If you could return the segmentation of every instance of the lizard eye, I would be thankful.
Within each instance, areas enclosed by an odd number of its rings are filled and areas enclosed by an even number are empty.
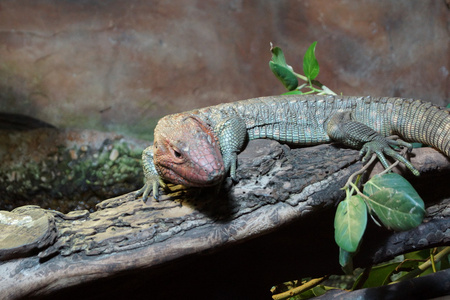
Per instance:
[[[171,153],[174,158],[180,160],[180,162],[183,158],[183,154],[178,150],[179,149],[173,146],[171,146],[170,149]]]
[[[174,149],[173,152],[174,156],[177,158],[181,158],[182,156],[182,154]]]

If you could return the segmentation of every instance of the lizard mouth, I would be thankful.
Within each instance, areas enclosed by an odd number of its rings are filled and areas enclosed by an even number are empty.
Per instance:
[[[223,164],[219,164],[218,167],[212,170],[194,170],[186,174],[186,170],[182,168],[176,168],[172,165],[170,168],[161,166],[159,170],[163,178],[175,184],[178,184],[189,187],[207,187],[216,185],[222,182],[224,175],[224,169]]]

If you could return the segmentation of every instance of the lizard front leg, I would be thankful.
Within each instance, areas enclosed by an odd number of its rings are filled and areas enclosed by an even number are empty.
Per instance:
[[[384,167],[388,169],[389,165],[384,155],[387,155],[401,162],[416,176],[420,175],[419,171],[405,158],[393,149],[391,148],[394,146],[407,147],[408,149],[412,149],[412,145],[401,140],[393,140],[383,136],[365,124],[352,120],[350,111],[343,111],[335,114],[329,118],[325,129],[332,140],[334,140],[351,147],[361,149],[360,153],[363,163],[367,162],[372,154],[376,154],[378,158]]]
[[[164,189],[166,186],[164,182],[158,174],[154,164],[153,157],[153,146],[149,146],[143,151],[142,155],[142,159],[144,175],[144,186],[136,192],[135,198],[140,197],[138,196],[143,195],[143,200],[145,203],[151,191],[155,200],[158,200],[159,194],[159,188],[161,185]]]
[[[214,129],[215,134],[218,138],[226,172],[230,171],[230,176],[233,181],[237,181],[236,173],[237,161],[237,153],[241,150],[244,145],[247,135],[246,125],[244,120],[241,118],[235,117],[233,118],[228,118],[221,122],[216,125]]]

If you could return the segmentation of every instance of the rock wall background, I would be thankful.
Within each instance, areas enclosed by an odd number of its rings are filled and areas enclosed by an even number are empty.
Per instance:
[[[449,8],[446,1],[399,0],[395,1],[381,0],[350,1],[304,0],[300,1],[240,0],[224,1],[176,0],[172,1],[154,0],[145,1],[133,0],[77,0],[0,0],[0,112],[25,114],[64,128],[85,128],[120,132],[150,139],[156,120],[166,114],[229,101],[281,93],[285,91],[268,68],[270,41],[283,48],[288,61],[297,71],[301,71],[303,53],[313,41],[318,41],[316,52],[321,69],[318,79],[336,92],[351,95],[397,96],[419,98],[443,105],[449,103]]]

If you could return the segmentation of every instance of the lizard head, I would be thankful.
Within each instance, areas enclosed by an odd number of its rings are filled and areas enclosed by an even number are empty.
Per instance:
[[[159,121],[155,129],[154,147],[154,164],[159,174],[163,179],[176,184],[180,184],[185,186],[200,187],[216,185],[221,182],[225,175],[225,169],[219,145],[210,128],[206,123],[194,115],[179,114],[169,116],[164,118]]]

